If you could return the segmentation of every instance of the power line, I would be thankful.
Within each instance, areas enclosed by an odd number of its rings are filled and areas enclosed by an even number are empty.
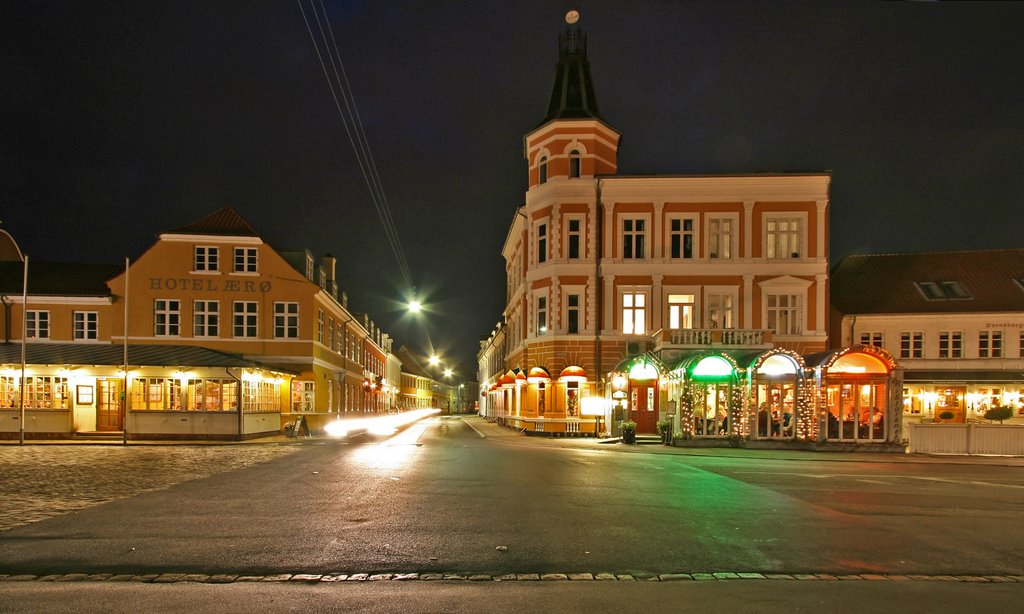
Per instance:
[[[344,127],[366,184],[403,278],[411,292],[414,288],[414,283],[373,156],[338,49],[322,0],[310,0],[310,8],[320,36],[318,40],[301,0],[297,1],[340,118]]]

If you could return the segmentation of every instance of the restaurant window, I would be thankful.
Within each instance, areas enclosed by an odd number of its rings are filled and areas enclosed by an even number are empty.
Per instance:
[[[24,407],[34,409],[70,409],[68,378],[57,376],[26,376],[24,387]],[[1,398],[8,408],[20,406],[20,380],[15,377],[4,377],[3,382],[3,389]]]
[[[734,328],[734,297],[730,294],[708,294],[706,298],[707,306],[707,326],[712,329],[721,328]]]
[[[566,382],[566,412],[567,416],[572,417],[578,416],[580,403],[580,383],[576,381]]]
[[[314,393],[315,387],[315,382],[311,381],[293,380],[292,385],[292,411],[301,413],[314,411],[314,406],[315,397]]]
[[[637,218],[628,218],[623,220],[622,231],[622,250],[623,258],[628,259],[643,259],[645,255],[645,220]]]
[[[646,295],[643,293],[631,293],[627,292],[622,295],[622,324],[623,334],[635,334],[640,335],[646,333]]]
[[[711,437],[728,435],[732,432],[733,426],[729,417],[729,404],[731,385],[727,383],[711,383],[709,384],[698,384],[693,387],[693,397],[694,431],[697,436],[706,436]]]
[[[695,305],[694,300],[696,295],[690,294],[669,294],[668,301],[669,329],[688,329],[693,327],[693,314]]]
[[[76,311],[73,314],[73,338],[76,340],[96,340],[98,337],[98,312]]]
[[[581,153],[575,149],[569,152],[569,178],[577,178],[581,176]]]
[[[580,329],[580,294],[568,294],[566,298],[567,304],[567,313],[566,332],[569,334],[578,334]]]
[[[26,338],[46,339],[50,337],[49,329],[50,317],[49,311],[28,310],[26,320]]]
[[[900,358],[905,359],[918,359],[923,358],[923,332],[901,332],[900,349]]]
[[[885,419],[886,387],[884,383],[850,380],[843,381],[840,377],[826,386],[826,438],[830,440],[861,441],[884,441],[886,430]]]
[[[243,407],[246,412],[276,412],[281,410],[281,398],[279,385],[273,381],[257,380],[259,381],[243,381]]]
[[[1003,340],[1002,331],[979,331],[978,350],[978,354],[979,358],[1001,358],[1003,355]]]
[[[785,294],[767,294],[767,328],[773,331],[778,335],[793,335],[802,333],[802,312],[799,295]]]
[[[567,229],[567,252],[566,257],[569,259],[579,259],[581,251],[582,231],[582,220],[577,218],[568,220]]]
[[[219,267],[219,248],[214,246],[194,246],[194,263],[193,272],[211,272],[218,271]]]
[[[547,297],[543,296],[537,298],[536,309],[536,336],[544,335],[547,331]]]
[[[712,217],[708,219],[708,257],[712,259],[729,259],[733,257],[733,230],[734,222],[732,218],[724,217]]]
[[[239,273],[257,273],[257,249],[254,247],[234,247],[234,272]]]
[[[670,257],[673,259],[689,259],[694,257],[694,220],[691,218],[672,218],[670,221]]]
[[[233,379],[203,378],[187,379],[184,408],[189,411],[233,411],[237,409],[238,396],[237,391],[238,382]]]
[[[884,348],[884,335],[880,332],[862,332],[860,335],[860,344],[872,346],[879,348]]]
[[[542,263],[546,262],[547,254],[547,224],[543,223],[537,225],[537,241],[536,245],[537,249],[536,253],[537,263]]]
[[[793,258],[799,258],[801,253],[802,226],[800,218],[790,217],[781,217],[769,216],[766,220],[766,257],[770,259]]]
[[[544,416],[546,410],[545,406],[546,384],[545,382],[538,382],[537,387],[537,412],[539,416]]]
[[[154,302],[154,336],[179,336],[180,332],[180,300],[156,299]]]
[[[237,338],[256,338],[258,335],[258,303],[254,301],[233,301],[233,336]]]
[[[939,359],[962,358],[962,331],[941,331],[939,334]]]

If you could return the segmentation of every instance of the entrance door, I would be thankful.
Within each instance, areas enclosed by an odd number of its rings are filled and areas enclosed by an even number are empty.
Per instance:
[[[123,382],[118,379],[99,379],[97,383],[98,392],[97,397],[97,406],[96,425],[97,431],[121,431],[123,426],[121,409]]]
[[[631,394],[632,398],[630,414],[630,420],[637,422],[637,433],[652,434],[657,433],[657,425],[658,415],[656,385],[634,383]]]

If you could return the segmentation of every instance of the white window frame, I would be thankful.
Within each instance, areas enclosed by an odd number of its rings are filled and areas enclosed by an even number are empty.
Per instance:
[[[567,334],[575,335],[580,334],[585,330],[585,286],[562,286],[562,325],[560,328]],[[574,333],[569,330],[569,313],[574,309],[569,303],[570,296],[576,296],[578,300],[578,304],[575,308],[577,315],[577,329]]]
[[[958,330],[944,330],[939,332],[939,359],[959,359],[963,358],[963,332]]]
[[[900,336],[900,359],[922,359],[924,356],[924,333],[921,331],[901,331]]]
[[[739,223],[738,214],[716,214],[707,216],[705,232],[705,243],[707,251],[707,259],[727,260],[736,258],[738,249],[737,234]],[[721,226],[723,222],[728,223],[729,229],[724,235]],[[722,246],[721,236],[727,237],[726,245]]]
[[[650,290],[646,288],[620,288],[618,304],[622,335],[647,335],[650,328]]]
[[[193,272],[198,273],[210,273],[219,272],[219,247],[207,245],[195,245],[193,252]]]
[[[563,218],[565,233],[564,252],[563,256],[566,260],[575,261],[585,258],[586,252],[586,228],[584,216],[580,215],[570,215]],[[570,248],[574,237],[577,242],[577,255],[573,258]],[[579,228],[575,231],[571,230],[571,226],[574,222],[578,224]]]
[[[235,246],[233,252],[233,273],[253,274],[258,273],[258,249],[255,247],[245,247]]]
[[[859,343],[862,345],[872,346],[884,349],[884,340],[885,336],[883,332],[877,331],[862,331],[860,334]]]
[[[1004,338],[1002,330],[986,330],[979,331],[978,340],[978,358],[1002,358],[1004,354]]]
[[[728,287],[709,286],[704,288],[703,305],[703,329],[730,329],[737,328],[738,316],[738,290],[734,287]],[[728,305],[722,305],[721,297],[727,299]],[[725,317],[715,316],[718,314],[725,314]]]
[[[806,239],[807,229],[807,212],[766,212],[763,216],[763,242],[765,258],[775,260],[782,259],[801,258],[806,256],[807,243]],[[784,225],[795,224],[796,229],[779,229],[780,224]]]
[[[291,389],[292,395],[291,409],[292,413],[310,413],[315,411],[315,402],[316,390],[315,381],[307,380],[293,380]]]
[[[181,312],[181,301],[178,299],[154,299],[154,336],[159,337],[180,337]]]
[[[535,240],[534,245],[535,250],[534,257],[534,264],[542,264],[547,262],[550,252],[550,226],[549,219],[546,218],[541,220],[537,220],[533,226]]]
[[[697,319],[697,302],[698,294],[695,290],[679,291],[666,289],[665,294],[666,298],[665,313],[665,328],[671,330],[691,329],[695,327]],[[685,297],[687,296],[691,297],[691,302],[673,302],[673,297]],[[683,323],[686,306],[690,307],[689,314],[689,324],[688,326]],[[676,314],[678,310],[679,322],[674,325],[673,319]]]
[[[193,300],[193,337],[219,337],[219,301],[215,300]]]
[[[274,339],[297,339],[299,336],[299,317],[300,307],[298,302],[282,302],[274,302]]]
[[[31,339],[50,339],[50,312],[47,310],[28,310],[26,313],[26,338]]]
[[[98,311],[73,311],[73,339],[76,341],[89,341],[98,339]]]
[[[646,260],[650,257],[651,247],[650,235],[651,225],[651,215],[644,213],[623,213],[618,215],[618,228],[617,237],[620,257],[624,261]],[[633,239],[631,253],[627,257],[626,248],[626,240],[627,232]],[[632,230],[626,231],[626,225],[627,221],[632,223]],[[636,222],[641,222],[644,230],[637,230]],[[637,238],[639,238],[641,249],[637,250]]]
[[[534,299],[534,311],[535,315],[534,320],[535,326],[534,328],[536,336],[542,336],[547,334],[550,330],[548,293],[544,292],[536,295]]]
[[[775,331],[774,335],[782,337],[807,335],[808,331],[808,297],[811,281],[789,276],[784,276],[763,281],[758,284],[761,291],[761,320],[764,329],[773,330],[769,325],[770,296],[796,296],[796,306],[774,306],[774,310],[796,311],[797,332],[792,331],[781,333]]]
[[[240,338],[249,339],[258,338],[259,334],[258,323],[258,301],[232,301],[232,333],[234,338]]]
[[[699,251],[699,217],[694,214],[671,214],[666,219],[666,240],[664,258],[671,260],[687,260],[697,258]],[[673,240],[677,235],[679,239],[679,256],[673,256]],[[685,255],[686,237],[690,236],[690,256]],[[679,222],[679,231],[673,230],[674,222]],[[692,227],[688,230],[685,228],[686,222],[690,222]]]

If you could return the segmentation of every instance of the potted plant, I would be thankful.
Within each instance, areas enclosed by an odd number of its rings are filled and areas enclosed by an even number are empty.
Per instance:
[[[673,425],[671,419],[664,418],[657,421],[657,429],[665,445],[670,445],[672,442],[672,429]]]
[[[1011,418],[1013,414],[1012,408],[1007,406],[1001,406],[988,409],[984,414],[984,418],[991,421],[995,421],[998,420],[1002,424],[1004,420]]]
[[[952,420],[955,416],[954,412],[946,410],[948,411],[943,411],[938,415],[939,419],[945,421]]]
[[[627,420],[619,423],[621,431],[621,439],[623,443],[630,444],[634,444],[636,440],[636,429],[637,425],[636,422]]]

